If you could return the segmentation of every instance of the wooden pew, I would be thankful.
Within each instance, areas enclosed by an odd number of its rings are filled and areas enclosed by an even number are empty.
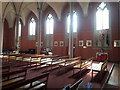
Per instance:
[[[111,75],[115,65],[114,63],[109,71],[109,74],[105,77],[104,78],[102,82],[102,86],[101,89],[103,89],[106,84],[107,84],[109,80]]]
[[[10,66],[2,66],[1,69],[2,69],[2,73],[6,73],[10,71]]]
[[[92,70],[92,77],[91,82],[94,83],[98,83],[102,85],[105,85],[103,84],[107,82],[105,82],[109,75],[110,75],[112,74],[108,72],[112,72],[111,70],[109,71],[107,69],[107,61],[104,61],[102,65],[101,64],[101,69],[100,70],[98,69],[97,71],[97,68],[93,69]],[[97,72],[97,73],[93,78],[93,72]]]
[[[101,74],[105,71],[107,71],[107,61],[103,61],[105,62],[100,62],[99,64],[94,67],[93,65],[92,68],[92,79],[93,77],[93,73],[95,72],[99,72],[97,73]]]
[[[6,64],[12,66],[16,66],[14,67],[19,66],[25,65],[25,61],[23,64],[22,57],[24,54],[18,53],[8,53],[10,54],[5,54],[6,57],[7,55],[7,62],[3,62],[3,64]],[[3,59],[3,61],[4,61],[4,60]]]
[[[45,63],[51,62],[54,58],[58,57],[58,55],[31,55],[30,58],[31,56],[31,61],[29,62],[37,64],[36,65],[36,70],[38,65],[39,66],[42,67],[40,66],[44,64],[44,67],[48,67],[49,66]],[[43,61],[43,59],[44,59],[44,60]]]
[[[6,54],[3,54],[3,58],[5,55],[7,57],[7,61],[14,60],[16,60],[16,56],[21,54],[19,53],[10,53]]]
[[[81,57],[76,57],[74,58],[66,59],[65,62],[59,64],[59,72],[62,68],[64,70],[69,67],[72,67],[78,64],[79,64],[79,63],[81,59]]]
[[[34,77],[30,79],[18,82],[12,85],[7,86],[3,88],[3,90],[6,89],[12,89],[10,90],[17,89],[27,89],[31,90],[38,89],[47,89],[47,83],[49,75],[49,73],[45,73],[43,74],[42,74],[38,76]]]
[[[101,90],[107,89],[103,87],[108,83],[106,82],[108,82],[112,72],[115,65],[115,64],[112,65],[110,70],[108,71],[106,67],[106,62],[104,62],[101,66],[101,70],[96,72],[98,73],[92,78],[91,79],[89,82],[83,81],[79,86],[78,90],[81,89],[87,88],[86,89],[88,88],[90,90],[97,88]]]
[[[76,90],[79,85],[83,80],[84,79],[81,79],[79,80],[72,85],[70,86],[70,90]]]
[[[81,84],[83,80],[84,79],[79,79],[78,81],[71,85],[70,84],[65,86],[62,90],[80,90],[78,89],[77,89],[80,83]]]
[[[92,68],[93,57],[92,57],[90,58],[89,58],[85,60],[80,60],[80,63],[74,66],[73,67],[73,73],[74,75],[74,70],[77,69],[81,70],[80,71],[87,68],[91,67]]]
[[[51,69],[52,70],[54,66],[57,66],[57,68],[59,64],[65,62],[65,59],[69,57],[67,56],[59,56],[52,58],[52,61],[46,63]]]
[[[8,60],[8,54],[0,54],[2,58],[2,62],[7,62]]]
[[[27,69],[20,69],[20,70],[8,72],[6,73],[2,73],[2,83],[1,81],[0,86],[4,88],[5,87],[8,85],[13,84],[20,81],[27,79],[26,78]]]
[[[7,62],[12,61],[17,59],[15,58],[22,56],[24,54],[18,53],[10,53],[6,54],[1,54],[2,56],[2,60],[3,62]]]

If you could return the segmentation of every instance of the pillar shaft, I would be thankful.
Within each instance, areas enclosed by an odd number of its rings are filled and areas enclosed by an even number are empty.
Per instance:
[[[16,52],[19,52],[20,45],[19,32],[19,23],[20,15],[17,14],[16,17],[16,22],[15,26],[16,24],[15,35],[15,46]]]
[[[70,2],[70,25],[69,38],[69,58],[73,58],[73,2]]]
[[[41,50],[41,44],[40,46],[41,40],[41,36],[42,24],[42,11],[43,13],[42,8],[43,3],[41,1],[40,7],[38,9],[39,18],[38,21],[38,43],[37,50],[37,54],[40,54]]]
[[[2,53],[3,47],[3,29],[4,25],[1,19],[0,21],[0,53]]]

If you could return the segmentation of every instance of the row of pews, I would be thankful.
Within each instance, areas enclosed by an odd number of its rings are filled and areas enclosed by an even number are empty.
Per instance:
[[[94,89],[98,89],[103,90],[101,89],[106,89],[105,86],[106,86],[108,82],[112,72],[114,68],[115,64],[111,64],[113,65],[111,67],[109,71],[107,65],[108,65],[108,61],[103,61],[105,62],[100,62],[94,66],[92,64],[91,71],[91,75],[92,73],[91,77],[92,75],[90,82],[88,79],[88,82],[82,78],[73,84],[69,85],[71,84],[65,86],[63,89],[64,90],[76,90],[89,89],[89,90]],[[95,75],[93,74],[96,73]]]
[[[2,61],[6,63],[7,62],[14,62],[12,61],[22,62],[26,63],[26,66],[32,66],[32,64],[36,64],[35,65],[37,69],[37,65],[38,66],[42,67],[43,65],[46,69],[46,71],[47,71],[48,67],[50,69],[49,71],[53,70],[53,69],[56,65],[59,69],[59,72],[64,71],[68,68],[72,68],[73,72],[74,75],[76,69],[81,71],[85,69],[91,69],[92,71],[92,76],[93,76],[93,72],[98,71],[98,72],[102,72],[107,70],[106,68],[107,62],[105,63],[100,64],[101,69],[99,70],[97,70],[93,69],[92,65],[93,61],[93,57],[87,58],[89,59],[83,60],[82,61],[81,56],[79,57],[72,58],[68,58],[68,56],[51,55],[41,55],[25,54],[16,53],[12,53],[10,54],[2,54]],[[49,79],[49,74],[50,72],[46,72],[32,78],[30,79],[26,79],[27,72],[27,68],[23,69],[24,68],[20,68],[19,70],[14,71],[10,71],[10,66],[3,66],[2,69],[2,82],[0,82],[0,87],[2,87],[4,89],[12,88],[10,89],[23,88],[31,89],[38,88],[47,88],[47,82]],[[77,81],[77,82],[70,86],[71,89],[73,89],[78,86],[78,84],[82,83],[83,80],[81,79]],[[95,77],[92,77],[92,80],[93,82]],[[46,80],[42,81],[44,77],[45,79]],[[13,77],[11,76],[17,76],[15,77],[11,78]]]
[[[0,82],[0,88],[2,88],[2,90],[12,89],[10,90],[17,89],[27,89],[31,90],[36,89],[46,89],[47,88],[47,84],[49,73],[44,73],[29,79],[26,79],[27,71],[27,69],[21,69],[19,70],[14,71],[3,73],[2,74],[2,82]]]
[[[36,67],[36,69],[38,65],[39,66],[44,67],[42,66],[46,67],[51,65],[49,64],[52,64],[53,60],[57,57],[59,56],[57,55],[40,55],[26,54],[14,53],[12,53],[8,54],[3,54],[2,59],[3,64],[6,63],[10,64],[10,66],[12,61],[13,66],[15,62],[16,67],[17,66],[21,65],[20,66],[22,66],[20,63],[26,66],[26,68],[29,67]],[[19,65],[16,65],[18,62],[19,64]]]
[[[25,54],[16,53],[13,53],[9,54],[3,54],[2,61],[5,62],[11,62],[16,61],[20,63],[22,62],[26,63],[25,65],[29,67],[33,67],[33,63],[34,65],[37,69],[37,66],[43,67],[47,67],[51,69],[52,70],[54,66],[57,66],[59,69],[59,71],[64,70],[68,67],[69,67],[73,66],[73,73],[75,69],[79,69],[81,70],[91,65],[92,63],[92,59],[94,58],[91,58],[87,60],[81,60],[81,57],[77,57],[69,59],[68,56],[64,56],[52,55],[41,55]],[[47,68],[46,69],[47,71]]]
[[[2,54],[1,56],[2,64],[3,64],[1,68],[2,75],[0,84],[0,88],[4,89],[2,90],[11,89],[18,89],[16,88],[25,89],[46,89],[47,87],[47,83],[49,75],[49,72],[43,73],[32,78],[27,79],[26,77],[29,73],[28,74],[28,69],[27,67],[33,66],[34,63],[37,68],[37,64],[39,64],[39,66],[44,65],[42,64],[50,65],[46,63],[53,62],[53,58],[58,57],[58,55],[39,55],[27,54],[15,53],[11,53],[9,54]],[[16,65],[20,67],[19,68],[19,69],[12,71],[11,68],[12,67],[16,68]],[[25,67],[23,68],[19,66],[20,63],[23,64],[24,64]],[[17,64],[18,62],[19,64]],[[15,67],[14,65],[15,63]]]

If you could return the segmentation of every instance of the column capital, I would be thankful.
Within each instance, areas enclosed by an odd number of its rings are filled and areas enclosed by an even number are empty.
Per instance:
[[[39,11],[43,11],[43,9],[39,7],[36,9]]]
[[[20,14],[16,14],[15,13],[16,17],[21,17],[21,15]]]

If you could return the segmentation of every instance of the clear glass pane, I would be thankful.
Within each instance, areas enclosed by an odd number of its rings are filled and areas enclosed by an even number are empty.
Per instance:
[[[107,8],[105,8],[103,12],[103,29],[109,29],[109,12]]]
[[[102,10],[99,9],[96,13],[96,30],[102,30]]]
[[[47,19],[46,24],[46,34],[49,34],[49,21]]]
[[[36,23],[34,18],[33,17],[30,21],[29,28],[29,35],[35,35]]]
[[[102,30],[109,29],[109,10],[107,8],[105,3],[101,3],[97,9],[98,9],[96,13],[96,30]]]
[[[73,32],[77,32],[77,16],[76,11],[73,15]]]
[[[49,14],[46,21],[46,34],[53,34],[54,21],[52,16],[53,15]]]
[[[70,15],[68,15],[67,20],[67,33],[69,33],[70,29]]]
[[[106,3],[102,2],[99,6],[99,8],[104,9],[104,8],[106,5]]]
[[[21,35],[21,22],[19,20],[19,38]]]
[[[73,32],[77,32],[77,14],[78,13],[74,12],[73,17]],[[67,33],[69,33],[70,29],[70,13],[67,18]]]

